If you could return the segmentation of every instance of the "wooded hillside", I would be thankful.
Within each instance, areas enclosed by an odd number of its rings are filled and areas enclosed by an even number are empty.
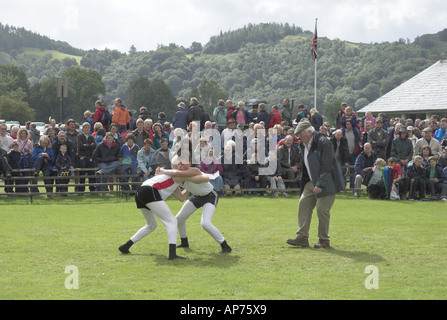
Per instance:
[[[0,25],[0,64],[14,64],[24,71],[30,83],[26,98],[32,108],[39,109],[43,103],[30,98],[49,94],[50,89],[43,95],[40,90],[69,68],[83,67],[97,72],[106,89],[95,93],[109,105],[117,97],[121,97],[131,110],[137,110],[143,104],[149,107],[154,115],[161,110],[157,99],[148,96],[145,101],[131,96],[135,91],[131,84],[141,83],[140,79],[148,80],[149,85],[156,79],[158,85],[166,86],[177,101],[186,100],[192,95],[206,95],[210,86],[224,98],[230,98],[234,101],[258,98],[267,100],[269,106],[280,103],[283,98],[295,99],[295,106],[301,102],[309,108],[313,107],[314,93],[314,64],[310,54],[312,32],[303,30],[295,25],[270,23],[255,25],[250,24],[243,28],[213,36],[207,44],[193,43],[188,49],[174,44],[162,46],[153,51],[142,52],[133,47],[126,53],[108,49],[83,51],[73,48],[64,42],[56,41],[22,29]],[[331,40],[320,36],[318,40],[319,53],[317,81],[317,106],[320,112],[331,119],[332,106],[343,100],[358,110],[439,60],[447,59],[447,28],[437,34],[420,36],[413,43],[406,39],[399,39],[391,43],[353,43],[337,39]],[[173,105],[162,109],[171,117],[177,109]],[[29,55],[30,48],[38,48],[43,54]],[[217,100],[204,106],[210,109],[216,105]],[[43,117],[45,112],[36,112],[36,117]],[[204,82],[212,86],[202,85],[203,90],[199,90],[200,84]],[[54,50],[65,54],[57,57]],[[90,107],[85,100],[82,108]],[[319,30],[321,36],[325,30]]]

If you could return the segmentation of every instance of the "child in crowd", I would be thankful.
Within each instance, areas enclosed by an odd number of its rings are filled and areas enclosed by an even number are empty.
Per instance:
[[[139,147],[135,144],[136,138],[132,133],[126,135],[126,143],[121,147],[122,153],[121,164],[121,175],[136,175],[137,173],[138,162],[137,158],[139,149]],[[122,186],[123,190],[131,190],[127,184]],[[121,180],[123,182],[128,182],[129,178],[124,176]],[[132,177],[132,182],[134,183],[138,182],[138,177]],[[138,185],[133,184],[131,189],[136,191]]]
[[[409,178],[403,176],[403,172],[395,157],[390,157],[388,160],[388,165],[393,169],[392,180],[392,186],[395,185],[398,187],[399,193],[399,198],[405,200],[406,200],[406,195],[408,188],[408,184]]]
[[[373,172],[367,186],[367,190],[370,199],[385,199],[386,197],[386,191],[384,182],[382,178],[382,170],[380,170],[386,166],[386,162],[385,160],[381,158],[377,158],[375,164],[376,165],[372,168]]]
[[[420,201],[425,198],[426,183],[425,172],[422,162],[423,161],[422,157],[417,155],[413,159],[412,164],[408,166],[407,174],[410,181],[410,189],[409,200],[415,200],[418,192]]]
[[[59,153],[56,158],[55,165],[57,169],[58,175],[59,177],[66,177],[70,175],[70,171],[69,173],[70,166],[72,166],[72,162],[70,157],[67,153],[67,145],[63,144],[61,145],[60,146]],[[57,184],[67,185],[69,183],[69,179],[60,179],[60,178],[57,180]],[[67,192],[68,190],[68,186],[64,186],[59,188],[59,191],[63,192]]]

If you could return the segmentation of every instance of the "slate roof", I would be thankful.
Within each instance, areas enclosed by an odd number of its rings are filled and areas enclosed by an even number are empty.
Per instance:
[[[439,61],[434,64],[415,76],[358,111],[358,112],[363,113],[370,110],[374,113],[381,112],[395,112],[410,113],[440,110],[447,111],[447,60]]]

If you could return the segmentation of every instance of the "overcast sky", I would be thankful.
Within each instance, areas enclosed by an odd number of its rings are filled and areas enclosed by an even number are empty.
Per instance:
[[[347,41],[368,43],[373,42],[396,41],[400,38],[414,40],[416,36],[428,33],[435,33],[447,28],[447,0],[217,0],[86,0],[0,0],[0,22],[30,30],[57,40],[65,41],[74,47],[87,50],[107,48],[127,52],[132,44],[139,51],[155,50],[159,44],[166,45],[174,43],[188,48],[195,41],[206,44],[212,36],[217,35],[222,31],[236,30],[250,23],[256,24],[273,22],[294,24],[304,30],[314,31],[315,18],[318,18],[318,37],[336,38]]]

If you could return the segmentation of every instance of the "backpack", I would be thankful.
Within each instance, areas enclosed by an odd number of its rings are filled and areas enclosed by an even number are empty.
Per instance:
[[[104,127],[108,128],[110,124],[111,118],[111,116],[107,108],[103,111],[100,121],[101,123]]]

